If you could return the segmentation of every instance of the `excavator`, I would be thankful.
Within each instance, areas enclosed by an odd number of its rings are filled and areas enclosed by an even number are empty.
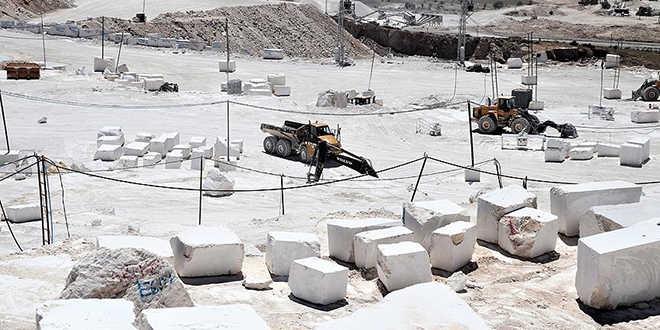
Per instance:
[[[335,161],[362,174],[378,177],[369,160],[363,157],[354,154],[342,148],[340,140],[341,132],[339,127],[335,130],[330,129],[327,124],[318,122],[305,124],[291,121],[285,121],[283,126],[278,126],[262,123],[260,129],[265,133],[270,134],[263,141],[264,152],[285,158],[297,153],[301,161],[315,167],[314,173],[310,171],[307,175],[308,182],[317,182],[320,178],[325,166],[328,161]]]
[[[646,79],[637,90],[632,91],[632,100],[635,101],[641,98],[644,101],[657,101],[660,94],[660,72],[658,72],[658,79]]]

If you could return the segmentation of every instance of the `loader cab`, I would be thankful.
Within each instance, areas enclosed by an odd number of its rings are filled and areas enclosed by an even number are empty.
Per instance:
[[[515,96],[500,96],[497,100],[497,102],[498,108],[505,112],[508,112],[516,108],[515,105]]]

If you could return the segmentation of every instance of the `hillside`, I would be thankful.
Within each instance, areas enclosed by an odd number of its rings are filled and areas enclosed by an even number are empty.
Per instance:
[[[27,19],[35,17],[42,13],[64,8],[70,8],[75,7],[74,0],[45,0],[41,1],[29,0],[0,0],[0,18]]]

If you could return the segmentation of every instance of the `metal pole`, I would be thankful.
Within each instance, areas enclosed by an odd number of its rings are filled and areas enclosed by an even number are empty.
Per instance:
[[[203,174],[204,160],[205,160],[204,155],[200,156],[200,161],[199,192],[199,208],[198,221],[198,225],[202,225],[202,209],[203,189]]]
[[[228,21],[228,17],[226,17],[226,24],[225,28],[226,40],[226,45],[227,61],[227,65],[226,63],[227,68],[226,72],[227,80],[227,85],[228,87],[229,77],[229,67],[230,55],[229,38]],[[229,153],[228,156],[229,158]]]
[[[605,63],[601,62],[601,71],[600,88],[599,106],[600,107],[602,107],[602,103],[603,85],[604,65],[604,64]]]
[[[411,197],[411,202],[415,201],[414,200],[415,195],[424,170],[428,155],[425,152],[424,157],[424,158],[422,166],[414,188],[413,193]]]
[[[44,68],[46,68],[46,54],[45,41],[44,28],[43,17],[43,13],[40,14],[41,20],[41,26],[42,42],[43,54],[44,64]]]
[[[468,115],[469,129],[470,139],[471,159],[471,166],[474,167],[474,155],[473,136],[472,122],[471,111],[471,106],[469,100],[468,103]]]
[[[374,65],[375,57],[376,53],[374,49],[371,50],[373,50],[373,54],[372,59],[371,68],[369,80],[368,90],[370,90],[370,89],[372,78],[373,69]]]
[[[228,99],[227,101],[227,111],[226,115],[227,119],[226,118],[227,124],[227,142],[226,140],[227,146],[227,160],[229,163],[230,157],[230,132],[230,117],[229,119],[230,111],[230,103]]]
[[[105,32],[105,18],[106,17],[102,16],[102,59],[104,59],[104,50]]]
[[[122,47],[123,43],[124,31],[122,31],[120,43],[117,59],[116,64],[115,73],[117,73],[118,68],[119,64]]]
[[[142,12],[144,15],[145,11],[145,1],[147,0],[143,0],[143,10]]]
[[[286,214],[285,213],[285,209],[284,194],[283,175],[283,174],[282,173],[280,177],[281,179],[281,197],[282,215]]]
[[[7,148],[7,153],[5,154],[9,154],[10,153],[10,149],[8,133],[5,115],[4,107],[2,97],[2,92],[0,89],[0,111],[1,109],[3,123],[5,136]]]

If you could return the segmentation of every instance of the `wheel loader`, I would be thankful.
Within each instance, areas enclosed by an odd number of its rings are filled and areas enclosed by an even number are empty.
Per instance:
[[[471,120],[477,122],[479,131],[485,134],[494,134],[498,129],[509,128],[514,135],[523,132],[530,134],[542,134],[546,131],[547,127],[552,127],[558,130],[562,138],[577,138],[578,134],[576,128],[571,123],[559,124],[549,120],[541,122],[536,115],[531,114],[525,109],[517,108],[515,96],[499,96],[492,106],[489,98],[489,105],[477,105],[472,108],[471,116]]]
[[[646,79],[642,85],[636,90],[632,91],[632,100],[635,101],[641,98],[644,101],[657,101],[660,94],[660,80],[656,79]],[[660,71],[658,74],[660,79]]]

